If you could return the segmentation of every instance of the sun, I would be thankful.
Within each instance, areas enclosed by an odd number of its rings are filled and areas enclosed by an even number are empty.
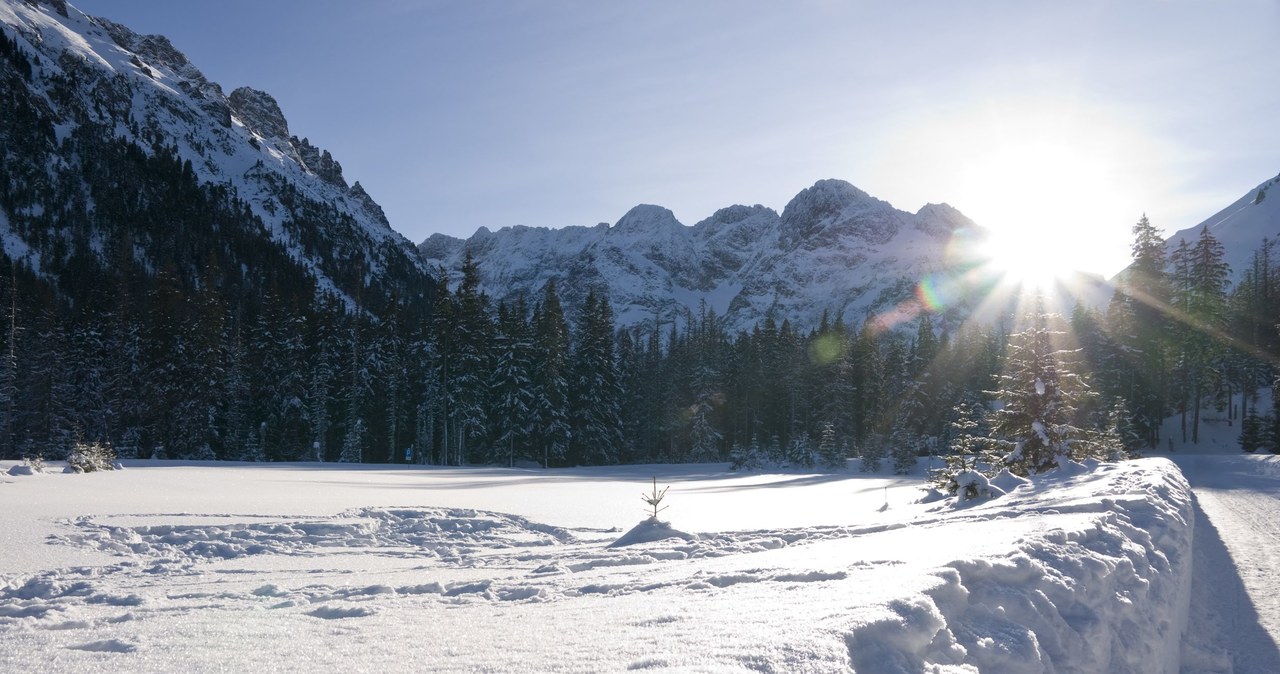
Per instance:
[[[926,108],[892,124],[892,131],[875,154],[876,170],[891,184],[927,186],[927,194],[917,189],[912,194],[929,201],[945,200],[990,234],[989,258],[1011,276],[1034,282],[1075,270],[1111,277],[1129,262],[1130,227],[1145,213],[1162,206],[1151,198],[1172,183],[1167,171],[1174,151],[1144,128],[1134,128],[1127,110],[1083,97],[1040,92],[1003,96],[995,93]]]
[[[1107,156],[1089,153],[1087,148],[1076,147],[1066,140],[1032,134],[1008,141],[975,158],[968,168],[966,178],[970,185],[976,221],[989,232],[984,252],[993,268],[1021,284],[1045,286],[1080,270],[1098,270],[1100,257],[1107,254],[1096,235],[1099,225],[1098,206],[1109,206],[1118,201],[1117,189],[1110,177],[1113,170]]]
[[[1029,289],[1047,289],[1079,273],[1079,268],[1071,255],[1064,255],[1060,252],[1064,244],[1041,232],[997,231],[991,232],[978,246],[977,256],[989,271],[1003,282]]]

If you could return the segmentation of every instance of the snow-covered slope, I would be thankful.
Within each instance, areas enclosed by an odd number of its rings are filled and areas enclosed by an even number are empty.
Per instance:
[[[1231,267],[1233,281],[1238,281],[1246,270],[1251,268],[1253,255],[1264,239],[1277,239],[1280,235],[1280,187],[1280,176],[1262,183],[1245,194],[1238,200],[1199,224],[1175,233],[1167,238],[1167,249],[1171,253],[1183,239],[1193,246],[1205,226],[1223,244],[1225,251],[1225,260]]]
[[[382,211],[358,182],[349,186],[339,163],[327,152],[293,135],[276,101],[267,93],[243,87],[226,95],[162,35],[140,35],[119,24],[89,16],[63,1],[0,0],[0,27],[34,66],[25,86],[40,112],[52,120],[58,143],[81,128],[96,127],[147,152],[174,150],[179,161],[189,161],[199,182],[224,186],[246,203],[263,224],[263,235],[284,247],[295,261],[307,268],[321,287],[349,292],[348,288],[335,288],[334,278],[340,267],[356,257],[368,275],[426,269],[411,243],[391,229]],[[23,246],[0,213],[9,254],[34,254]],[[64,164],[91,159],[62,156]],[[24,259],[28,266],[39,268],[39,259]]]
[[[607,288],[620,326],[653,319],[668,321],[689,309],[696,314],[703,301],[733,328],[746,328],[767,317],[815,327],[824,311],[856,324],[870,312],[883,312],[913,297],[920,280],[948,268],[948,247],[957,229],[976,229],[974,223],[948,205],[927,205],[915,214],[901,211],[842,180],[822,180],[795,196],[780,214],[763,206],[729,206],[691,227],[681,224],[668,209],[651,205],[636,206],[613,225],[556,229],[512,227],[493,232],[483,228],[467,240],[434,234],[418,248],[431,262],[457,272],[467,249],[477,259],[485,290],[499,298],[523,293],[536,294],[549,278],[557,278],[568,305],[575,306],[590,288]]]

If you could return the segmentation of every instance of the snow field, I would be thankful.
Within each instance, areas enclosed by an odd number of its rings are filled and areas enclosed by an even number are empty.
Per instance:
[[[919,477],[726,473],[721,465],[647,466],[541,471],[372,467],[138,463],[120,473],[0,477],[0,671],[181,670],[382,671],[964,671],[1175,671],[1187,604],[1192,520],[1189,491],[1172,463],[1152,459],[1046,476],[993,500],[957,508],[949,501],[922,503]],[[671,485],[662,519],[689,536],[607,547],[644,516],[639,497],[655,474],[660,486]]]

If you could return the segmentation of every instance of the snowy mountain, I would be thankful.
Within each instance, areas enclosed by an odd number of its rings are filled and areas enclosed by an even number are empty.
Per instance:
[[[482,228],[467,240],[436,234],[419,245],[420,252],[432,263],[457,273],[468,250],[477,262],[486,291],[499,298],[536,293],[554,276],[569,306],[578,304],[590,288],[606,288],[621,326],[654,319],[669,321],[689,310],[697,313],[702,303],[726,319],[729,327],[747,329],[767,317],[816,327],[824,312],[856,325],[869,313],[882,313],[905,301],[913,301],[921,279],[949,272],[957,261],[948,258],[948,246],[957,230],[976,230],[974,223],[949,205],[927,205],[915,214],[899,210],[842,180],[822,180],[797,194],[780,214],[761,205],[725,207],[692,227],[681,224],[668,209],[651,205],[636,206],[611,226],[547,228],[509,227],[495,232]]]
[[[63,1],[0,0],[0,27],[9,46],[0,67],[12,129],[3,132],[8,150],[5,167],[13,178],[11,199],[0,205],[0,229],[8,257],[40,273],[54,277],[65,264],[65,251],[50,245],[50,230],[76,227],[48,211],[69,202],[81,227],[88,224],[88,244],[103,260],[112,240],[124,235],[96,221],[108,219],[92,181],[82,180],[85,171],[126,171],[109,164],[118,146],[128,162],[172,157],[199,184],[219,188],[247,212],[234,214],[248,228],[247,236],[265,239],[278,247],[322,289],[352,302],[372,282],[381,291],[418,295],[430,292],[425,269],[412,244],[390,228],[384,213],[358,182],[349,185],[340,165],[328,152],[293,134],[276,100],[266,92],[241,87],[226,95],[162,35],[140,35],[119,24],[88,16]],[[133,254],[137,264],[158,269],[172,261],[142,240]],[[23,179],[42,170],[52,172],[52,194],[42,193],[38,182]],[[252,266],[226,249],[216,252],[221,262]],[[196,261],[178,265],[179,276],[191,277]],[[121,179],[120,189],[133,187]]]
[[[1262,183],[1245,194],[1238,200],[1199,224],[1172,234],[1166,241],[1167,249],[1171,253],[1184,238],[1192,246],[1205,226],[1222,243],[1225,250],[1225,260],[1231,267],[1233,281],[1238,281],[1246,270],[1251,268],[1253,255],[1264,239],[1275,239],[1280,237],[1280,189],[1271,189],[1280,183],[1280,175]]]

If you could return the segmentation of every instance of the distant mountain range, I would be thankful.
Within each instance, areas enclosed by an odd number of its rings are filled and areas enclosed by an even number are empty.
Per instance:
[[[436,234],[418,246],[423,256],[434,265],[457,271],[468,251],[478,263],[485,289],[499,298],[535,294],[554,276],[571,307],[591,288],[607,291],[621,326],[648,320],[668,321],[705,307],[721,315],[730,327],[745,329],[766,318],[816,327],[823,314],[858,325],[868,313],[881,313],[914,298],[921,279],[954,269],[947,249],[957,232],[978,230],[973,222],[949,205],[927,205],[915,213],[901,211],[842,180],[822,180],[797,194],[780,214],[763,206],[728,206],[693,226],[682,225],[667,208],[649,205],[636,206],[611,226],[550,228],[509,227],[493,232],[483,228],[467,240]]]

